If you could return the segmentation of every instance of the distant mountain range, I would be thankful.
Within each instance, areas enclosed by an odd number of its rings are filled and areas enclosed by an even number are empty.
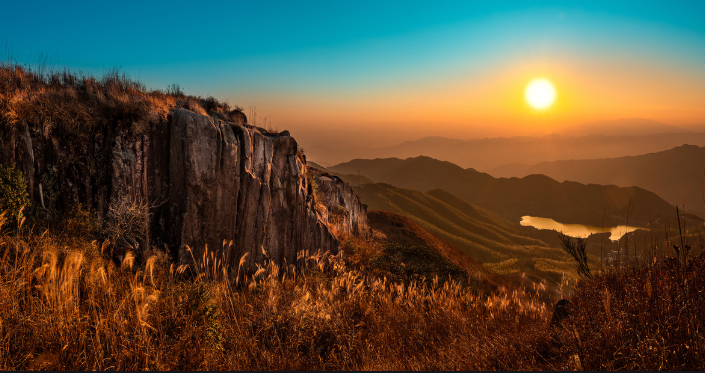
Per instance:
[[[614,120],[604,120],[589,122],[568,127],[558,132],[565,135],[574,136],[603,135],[606,136],[629,136],[637,134],[642,135],[651,135],[667,133],[678,133],[691,132],[686,129],[662,123],[652,120],[640,118],[626,118]]]
[[[612,184],[623,187],[636,186],[652,191],[670,203],[681,207],[685,204],[685,211],[705,211],[705,200],[703,186],[705,179],[705,148],[692,145],[683,145],[669,150],[636,156],[587,160],[565,160],[541,163],[533,165],[509,164],[492,169],[489,173],[496,177],[523,177],[533,174],[542,174],[559,181],[569,180],[584,183],[592,183],[606,185]]]
[[[631,225],[645,225],[650,221],[674,213],[675,207],[654,193],[638,187],[620,187],[612,185],[583,184],[567,181],[561,183],[543,175],[530,175],[523,178],[495,178],[488,174],[469,169],[464,169],[454,164],[423,156],[401,160],[396,158],[365,160],[353,160],[327,169],[343,174],[361,173],[377,183],[386,183],[399,187],[427,191],[439,188],[447,190],[466,201],[498,213],[501,217],[517,224],[522,215],[529,215],[550,218],[563,223],[578,223],[598,226],[602,224],[606,226],[624,224],[627,216]]]
[[[355,159],[389,158],[394,157],[403,159],[411,157],[426,156],[454,163],[464,168],[472,168],[485,172],[502,165],[513,163],[529,164],[568,159],[586,159],[609,158],[637,155],[666,150],[685,144],[705,146],[705,132],[687,132],[683,129],[651,121],[639,119],[595,122],[566,129],[565,131],[574,135],[558,134],[535,137],[487,138],[483,139],[462,140],[440,137],[428,137],[413,141],[406,141],[395,146],[379,148],[367,147],[313,146],[306,149],[308,159],[325,166],[330,166]]]

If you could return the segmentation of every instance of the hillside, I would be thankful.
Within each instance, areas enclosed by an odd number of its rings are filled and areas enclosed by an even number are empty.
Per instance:
[[[509,281],[493,272],[476,260],[444,240],[433,234],[412,220],[402,215],[388,211],[370,210],[367,215],[370,226],[377,234],[382,236],[383,249],[373,262],[378,267],[385,268],[399,275],[399,280],[408,282],[410,278],[425,277],[430,279],[437,275],[442,281],[449,277],[460,283],[471,281],[470,286],[486,293],[491,293],[497,291],[499,286],[503,286],[508,290],[511,286]]]
[[[445,259],[462,268],[472,273],[478,271],[488,274],[492,273],[482,267],[482,264],[431,233],[413,221],[402,215],[388,211],[376,210],[370,210],[367,214],[371,228],[383,234],[386,240],[392,243],[419,246],[425,246],[430,248],[442,255]]]
[[[386,184],[367,184],[352,188],[364,203],[368,205],[369,209],[390,211],[408,217],[424,229],[462,251],[473,259],[483,262],[485,266],[499,273],[530,272],[536,274],[538,278],[549,279],[557,284],[563,272],[571,273],[574,267],[570,258],[560,249],[550,247],[542,241],[527,234],[533,229],[523,230],[488,210],[470,204],[443,190],[433,190],[426,193],[415,190],[399,188]],[[407,235],[402,229],[402,233],[394,233],[395,237]],[[370,223],[373,228],[375,223]]]
[[[583,183],[592,183],[606,185],[612,184],[623,187],[636,186],[652,191],[673,205],[685,206],[685,210],[705,210],[702,185],[705,166],[705,148],[692,145],[683,145],[669,150],[636,156],[587,160],[565,160],[541,163],[533,165],[503,165],[488,172],[495,177],[524,177],[531,174],[542,174],[559,181],[568,180]]]
[[[494,178],[488,174],[469,169],[464,169],[454,164],[425,157],[403,159],[394,158],[367,160],[356,160],[328,168],[336,172],[345,173],[359,170],[362,174],[379,183],[386,183],[399,187],[416,189],[421,191],[442,188],[469,202],[497,213],[503,218],[517,224],[523,215],[528,215],[551,218],[562,223],[579,223],[597,226],[602,226],[604,213],[604,226],[623,224],[627,216],[627,207],[631,206],[629,217],[630,224],[647,224],[650,219],[654,221],[663,216],[674,213],[674,207],[652,192],[636,187],[619,187],[612,185],[582,184],[575,182],[558,182],[546,176],[540,175],[530,175],[523,178]]]

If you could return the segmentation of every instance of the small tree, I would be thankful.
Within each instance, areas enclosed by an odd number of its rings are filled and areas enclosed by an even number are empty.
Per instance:
[[[592,280],[593,278],[588,265],[588,260],[586,250],[586,244],[584,238],[576,238],[575,242],[568,236],[559,231],[559,238],[561,242],[563,250],[570,254],[576,261],[578,273],[582,278]]]
[[[0,164],[0,212],[7,211],[13,217],[17,219],[21,219],[20,215],[21,209],[29,203],[27,188],[27,183],[24,174],[15,167],[11,165]]]

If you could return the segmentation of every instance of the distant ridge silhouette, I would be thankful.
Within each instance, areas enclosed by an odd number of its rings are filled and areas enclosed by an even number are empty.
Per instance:
[[[623,187],[630,186],[637,186],[652,191],[669,202],[682,208],[685,201],[685,210],[705,211],[705,203],[703,197],[702,182],[704,181],[705,159],[705,148],[687,144],[664,151],[635,156],[586,160],[565,160],[528,165],[513,164],[498,167],[488,172],[496,177],[522,177],[532,174],[544,174],[558,181],[570,180],[582,183],[611,184]]]
[[[685,143],[705,147],[705,132],[688,132],[678,128],[669,133],[644,134],[644,131],[628,131],[623,135],[603,135],[572,136],[557,134],[535,137],[528,136],[463,140],[440,137],[427,137],[412,141],[406,141],[394,146],[380,148],[368,147],[356,147],[350,148],[328,145],[306,147],[307,160],[313,161],[326,167],[356,159],[390,158],[394,157],[402,159],[411,157],[424,156],[452,162],[464,168],[471,168],[486,172],[503,165],[514,163],[529,164],[566,159],[590,159],[611,158],[638,155],[667,150]],[[653,132],[659,132],[655,126]]]
[[[686,129],[643,118],[624,118],[613,120],[602,120],[570,126],[562,130],[557,133],[573,136],[583,136],[594,135],[615,136],[646,135],[652,135],[666,133],[675,133],[690,132]]]
[[[630,224],[646,224],[650,219],[655,220],[662,216],[670,214],[674,207],[654,193],[638,187],[629,187],[625,188],[612,185],[583,184],[567,181],[561,183],[543,175],[529,175],[523,178],[495,178],[488,174],[471,169],[464,169],[452,163],[422,156],[403,160],[396,158],[355,160],[328,168],[334,172],[346,173],[359,172],[376,182],[385,183],[404,188],[411,188],[423,191],[439,188],[446,190],[469,202],[498,213],[507,220],[517,223],[523,215],[530,215],[550,218],[563,223],[579,223],[600,226],[603,222],[603,210],[605,214],[604,224],[610,225],[624,224],[628,206],[632,206],[630,213]]]

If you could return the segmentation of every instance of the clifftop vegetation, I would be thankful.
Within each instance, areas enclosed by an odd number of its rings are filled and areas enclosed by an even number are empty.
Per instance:
[[[135,134],[142,133],[166,118],[170,110],[182,107],[197,113],[240,124],[247,123],[247,118],[240,107],[233,107],[210,96],[206,98],[187,95],[183,93],[178,85],[172,85],[165,90],[149,90],[141,83],[131,79],[125,74],[120,74],[117,69],[110,70],[100,79],[73,73],[67,70],[46,72],[34,71],[20,65],[5,62],[0,64],[0,125],[15,125],[25,122],[31,125],[41,126],[45,137],[56,131],[72,136],[83,137],[99,129],[107,128],[116,129],[126,129]]]

